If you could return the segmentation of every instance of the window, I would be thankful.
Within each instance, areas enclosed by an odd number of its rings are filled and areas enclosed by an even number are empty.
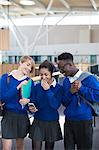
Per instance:
[[[33,56],[32,58],[34,59],[35,63],[41,63],[41,56]]]
[[[92,64],[96,64],[97,63],[97,59],[96,55],[91,55],[90,58],[90,63]]]
[[[52,56],[47,56],[47,60],[50,61],[52,61]]]
[[[13,61],[12,56],[9,56],[9,63],[11,64]]]

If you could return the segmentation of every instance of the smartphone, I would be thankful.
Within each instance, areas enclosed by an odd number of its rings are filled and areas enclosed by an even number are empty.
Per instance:
[[[35,107],[35,108],[37,107],[33,104],[35,103],[28,103],[29,108],[31,105],[31,107]]]

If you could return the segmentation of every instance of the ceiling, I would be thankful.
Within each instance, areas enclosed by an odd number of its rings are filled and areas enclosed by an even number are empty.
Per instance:
[[[45,15],[59,15],[68,13],[75,14],[83,14],[92,13],[97,13],[99,10],[99,0],[33,0],[35,3],[35,5],[29,6],[20,4],[20,0],[7,0],[12,3],[10,4],[12,5],[0,5],[0,13],[0,17],[2,17],[2,13],[1,12],[3,12],[9,15],[9,17],[25,17]]]

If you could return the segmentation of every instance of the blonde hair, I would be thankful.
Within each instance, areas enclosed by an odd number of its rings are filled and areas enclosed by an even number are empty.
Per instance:
[[[32,63],[31,72],[29,73],[34,73],[35,67],[35,63],[32,57],[28,56],[23,56],[20,58],[20,62],[23,63],[28,61],[29,59]]]

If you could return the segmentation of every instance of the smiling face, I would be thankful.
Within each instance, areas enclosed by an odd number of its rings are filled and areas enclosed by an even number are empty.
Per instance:
[[[39,75],[41,76],[41,80],[46,80],[47,83],[50,83],[52,79],[52,77],[51,72],[47,69],[49,68],[41,68],[39,71]]]
[[[74,64],[73,61],[73,55],[71,53],[65,52],[61,54],[58,56],[58,66],[60,70],[60,72],[66,76],[71,76],[72,77],[76,74],[78,70]]]
[[[20,63],[19,69],[23,75],[29,76],[30,72],[32,72],[34,70],[35,66],[34,60],[29,56],[23,56],[21,59],[19,65]]]
[[[61,73],[65,75],[66,76],[73,76],[74,74],[74,69],[75,67],[72,61],[67,59],[68,60],[59,60],[58,63],[58,67]]]
[[[44,62],[40,64],[39,69],[39,75],[41,76],[41,80],[45,80],[48,84],[51,84],[52,80],[53,66],[53,64],[47,60],[44,61]]]
[[[25,61],[27,62],[20,63],[20,68],[23,74],[27,76],[28,76],[31,71],[32,67],[32,61],[30,60]]]

